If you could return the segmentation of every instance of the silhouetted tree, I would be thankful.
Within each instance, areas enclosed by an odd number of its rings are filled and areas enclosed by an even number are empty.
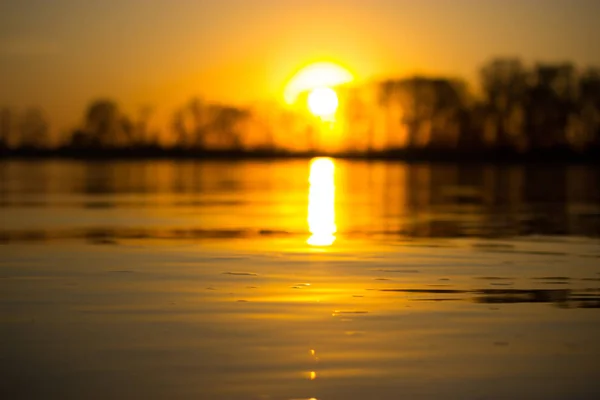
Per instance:
[[[149,131],[149,121],[153,111],[152,107],[148,106],[143,106],[145,107],[141,107],[138,113],[137,118],[133,123],[132,132],[133,130],[132,137],[133,144],[137,146],[141,146],[156,145],[157,138],[157,134]]]
[[[373,104],[369,104],[369,100],[367,95],[368,91],[364,91],[359,88],[344,88],[344,91],[339,96],[344,100],[340,106],[347,140],[347,149],[354,151],[358,151],[373,150],[375,146],[375,123],[377,116],[377,109],[373,107]],[[394,142],[388,139],[389,147],[394,147]],[[386,112],[386,117],[390,118],[390,113]],[[381,98],[382,103],[384,98]]]
[[[121,112],[118,106],[114,101],[102,99],[92,102],[86,111],[84,120],[83,127],[74,131],[71,136],[70,145],[76,147],[105,148],[124,148],[133,144],[134,132],[134,125],[128,117]]]
[[[13,116],[10,109],[7,107],[2,107],[0,110],[0,150],[10,148],[10,143],[11,137],[13,133]]]
[[[571,117],[569,134],[569,141],[576,149],[583,150],[590,146],[600,147],[600,69],[595,69],[591,68],[584,72],[581,76],[578,83],[579,89],[579,94],[577,102],[577,113]]]
[[[86,114],[85,130],[90,137],[91,142],[100,147],[117,147],[129,144],[131,137],[132,130],[131,123],[128,118],[122,115],[116,103],[110,100],[97,100],[90,105]]]
[[[380,86],[380,105],[386,109],[386,124],[388,131],[407,132],[406,147],[442,146],[453,147],[457,145],[462,127],[463,116],[467,106],[467,96],[466,85],[462,82],[457,80],[437,78],[416,77],[408,79],[382,82]]]
[[[176,136],[176,142],[179,147],[188,148],[204,149],[206,146],[206,137],[208,132],[207,128],[209,123],[205,105],[203,101],[197,98],[193,98],[182,107],[174,112],[172,125]]]
[[[576,89],[575,68],[570,64],[545,65],[541,64],[536,67],[533,76],[533,83],[527,96],[527,132],[530,138],[530,144],[535,148],[563,147],[567,146],[567,127],[570,115],[575,111]]]
[[[275,151],[275,133],[277,127],[275,121],[276,117],[277,105],[269,104],[267,105],[256,106],[252,109],[247,111],[248,115],[239,123],[240,137],[244,141],[241,145],[245,150],[252,151],[258,150],[261,151]]]
[[[400,88],[401,82],[397,80],[387,80],[379,83],[378,94],[378,105],[383,111],[383,124],[385,132],[386,141],[390,142],[393,137],[401,136],[404,131],[403,127],[404,123],[403,119],[404,111],[402,107],[400,95]],[[367,147],[370,152],[375,149],[375,130],[368,130],[368,143]],[[409,137],[408,142],[403,141],[406,146],[413,146]]]
[[[173,129],[176,135],[177,145],[184,148],[209,149],[241,149],[243,131],[242,130],[242,123],[250,117],[249,111],[229,106],[208,104],[199,99],[193,98],[181,108],[175,111],[172,123]]]
[[[41,110],[37,108],[29,108],[20,115],[18,127],[19,139],[18,137],[20,147],[37,148],[43,148],[48,146],[48,140],[49,126]]]
[[[588,103],[592,105],[596,108],[600,108],[600,68],[590,68],[583,73],[580,78],[579,83],[579,98],[581,103]]]
[[[481,84],[484,95],[484,114],[482,132],[484,141],[493,146],[504,148],[524,148],[527,144],[525,132],[524,109],[528,88],[528,72],[519,59],[496,59],[485,65],[481,70]]]
[[[430,144],[431,146],[440,147],[456,148],[462,131],[465,127],[464,113],[466,112],[468,105],[468,94],[466,84],[462,81],[454,79],[435,79],[430,83],[434,94],[434,99],[432,125]]]
[[[241,123],[250,116],[248,112],[234,107],[220,106],[214,106],[210,109],[211,117],[210,133],[215,139],[214,144],[220,147],[239,150],[242,142],[241,138],[243,134],[241,130]]]

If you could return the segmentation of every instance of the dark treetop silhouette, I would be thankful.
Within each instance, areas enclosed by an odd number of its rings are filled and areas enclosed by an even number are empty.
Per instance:
[[[334,151],[319,145],[318,136],[323,123],[302,113],[273,107],[269,109],[241,108],[193,99],[173,112],[170,143],[160,142],[158,133],[149,131],[148,124],[151,110],[146,109],[135,118],[125,115],[114,101],[103,99],[92,102],[87,109],[81,126],[66,135],[57,143],[51,144],[47,122],[42,111],[34,108],[19,112],[7,107],[0,109],[0,153],[5,156],[43,155],[96,157],[182,156],[207,157],[309,155],[320,153],[334,153],[341,156],[356,156],[445,159],[450,158],[498,158],[595,160],[600,153],[600,70],[592,68],[582,71],[569,64],[538,64],[529,68],[517,59],[495,59],[482,67],[480,77],[481,93],[475,96],[462,80],[440,77],[417,77],[384,81],[352,87],[338,87],[341,105],[335,120],[343,129],[343,146]]]

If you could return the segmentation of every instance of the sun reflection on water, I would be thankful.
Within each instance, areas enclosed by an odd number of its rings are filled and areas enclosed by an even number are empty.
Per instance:
[[[329,246],[333,244],[335,240],[336,227],[335,220],[335,184],[334,180],[335,172],[335,166],[333,160],[329,158],[319,157],[311,161],[309,180],[308,224],[311,235],[307,242],[310,246]]]

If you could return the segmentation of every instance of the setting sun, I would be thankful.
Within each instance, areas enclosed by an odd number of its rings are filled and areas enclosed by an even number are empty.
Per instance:
[[[336,101],[336,109],[337,107],[337,97],[331,88],[340,85],[354,81],[354,76],[345,68],[337,64],[329,62],[320,62],[311,64],[301,69],[293,75],[286,86],[284,94],[285,100],[288,104],[293,104],[297,99],[300,93],[310,91],[312,96],[316,89],[323,89],[331,91],[326,96],[331,100],[335,95]],[[326,92],[321,91],[319,97]]]
[[[332,88],[326,87],[313,89],[308,96],[308,105],[309,109],[313,115],[324,118],[332,116],[336,112],[339,103],[337,94]]]

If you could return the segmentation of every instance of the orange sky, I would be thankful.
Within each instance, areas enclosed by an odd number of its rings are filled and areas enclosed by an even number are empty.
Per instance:
[[[116,2],[63,0],[4,1],[0,5],[0,105],[41,105],[47,112],[56,130],[74,126],[90,99],[101,96],[114,98],[131,112],[143,105],[153,105],[166,116],[172,107],[197,94],[223,101],[246,103],[261,99],[282,98],[284,85],[297,68],[311,61],[334,60],[346,66],[361,80],[418,73],[459,75],[473,80],[481,63],[496,55],[518,55],[526,61],[540,60],[553,61],[571,60],[580,65],[600,65],[600,47],[594,39],[600,37],[600,29],[594,18],[600,14],[600,2],[592,0],[422,0],[331,0],[327,2],[312,0],[178,0],[127,0]]]

